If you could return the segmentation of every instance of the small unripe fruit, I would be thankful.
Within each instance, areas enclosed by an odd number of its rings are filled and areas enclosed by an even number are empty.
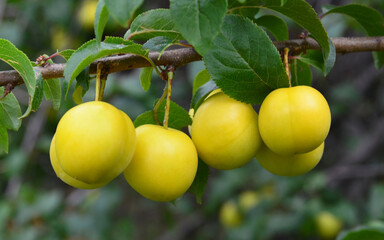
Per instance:
[[[251,105],[243,103],[231,98],[223,93],[217,93],[207,98],[195,112],[191,129],[191,133],[192,139],[195,144],[200,157],[206,164],[214,168],[225,170],[237,168],[243,166],[253,159],[260,145],[261,140],[258,128],[258,116]]]
[[[280,155],[291,155],[301,153],[306,153],[311,151],[318,147],[324,141],[328,134],[331,122],[331,113],[327,102],[320,92],[311,87],[305,86],[296,86],[296,87],[276,89],[269,94],[262,103],[259,113],[259,124],[260,134],[264,142],[270,150]]]
[[[323,154],[324,148],[324,143],[323,143],[314,150],[310,152],[301,154],[296,154],[285,156],[279,155],[271,150],[263,144],[257,153],[256,158],[262,167],[271,173],[276,175],[283,176],[297,176],[306,173],[311,170],[317,165],[321,158]]]
[[[165,129],[164,127],[156,125],[143,125],[136,128],[137,138],[137,146],[132,160],[130,164],[124,172],[124,176],[131,187],[146,198],[156,201],[171,201],[183,195],[190,187],[195,177],[198,164],[198,158],[195,146],[192,141],[185,133],[171,128]]]

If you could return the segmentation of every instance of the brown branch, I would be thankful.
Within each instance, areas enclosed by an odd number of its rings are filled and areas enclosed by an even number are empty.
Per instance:
[[[332,41],[338,53],[346,53],[368,51],[384,51],[384,37],[359,37],[355,38],[333,38]],[[89,72],[91,74],[95,74],[97,64],[101,62],[104,66],[108,66],[108,73],[112,73],[137,68],[148,67],[152,65],[140,56],[129,54],[124,55],[103,58],[96,61],[91,64]],[[149,58],[157,65],[171,65],[178,67],[192,62],[201,60],[203,58],[192,48],[183,48],[181,49],[165,51],[158,61],[159,53],[154,52],[149,54]],[[321,49],[318,43],[313,38],[308,38],[304,39],[288,40],[286,41],[274,42],[275,46],[280,51],[285,48],[289,48],[291,52],[296,54],[311,49]],[[45,67],[37,67],[41,72],[44,79],[58,78],[63,77],[64,64],[53,64]],[[23,84],[23,81],[20,75],[16,71],[12,70],[10,71],[0,71],[0,86],[4,86],[11,83],[14,86]]]

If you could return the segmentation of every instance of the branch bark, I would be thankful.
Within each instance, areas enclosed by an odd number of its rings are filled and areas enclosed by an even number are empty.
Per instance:
[[[347,53],[369,51],[384,51],[384,37],[356,37],[354,38],[333,38],[332,41],[336,49],[336,53]],[[107,67],[107,73],[111,73],[133,69],[152,66],[145,59],[139,56],[130,54],[108,57],[97,60],[90,65],[90,74],[95,74],[97,64],[100,63]],[[158,59],[159,53],[155,52],[149,53],[149,58],[157,65],[171,65],[178,67],[182,66],[191,62],[200,60],[203,58],[192,48],[185,48],[181,49],[165,51],[162,55],[160,59]],[[285,48],[289,48],[291,52],[297,54],[310,49],[320,50],[321,48],[317,42],[311,38],[304,39],[300,39],[274,42],[276,48],[280,51]],[[44,79],[61,78],[63,75],[65,64],[53,64],[45,67],[37,67],[41,72]],[[23,84],[23,80],[19,74],[13,70],[8,71],[0,71],[0,86],[4,86],[8,84],[15,86]]]

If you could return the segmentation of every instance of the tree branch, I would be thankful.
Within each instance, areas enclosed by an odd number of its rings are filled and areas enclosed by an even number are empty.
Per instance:
[[[338,53],[347,53],[367,51],[384,51],[384,37],[358,37],[354,38],[333,38],[332,41]],[[150,63],[140,56],[130,54],[115,56],[103,58],[91,63],[89,73],[91,74],[95,74],[97,64],[101,62],[105,66],[107,67],[107,72],[111,73],[133,69],[135,68],[150,67]],[[192,48],[184,48],[180,49],[166,51],[162,54],[160,59],[158,59],[159,53],[155,52],[149,53],[149,58],[157,65],[171,65],[178,67],[192,62],[201,60],[203,58]],[[321,48],[317,42],[311,38],[304,39],[300,39],[274,42],[276,48],[280,51],[285,48],[289,48],[291,52],[297,54],[310,49],[320,50]],[[0,87],[9,84],[16,86],[24,83],[20,75],[16,71],[12,70],[10,71],[0,71]],[[37,67],[41,72],[44,79],[59,78],[63,77],[64,64],[53,64],[45,67]]]

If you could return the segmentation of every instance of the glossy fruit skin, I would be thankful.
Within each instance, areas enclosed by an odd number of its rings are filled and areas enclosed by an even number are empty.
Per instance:
[[[239,226],[243,223],[243,217],[240,211],[240,210],[234,201],[226,201],[222,206],[219,213],[219,219],[222,225],[226,227],[227,228],[235,228]]]
[[[69,176],[81,182],[91,185],[105,185],[120,174],[121,174],[131,161],[135,149],[136,139],[136,133],[132,122],[126,114],[108,103],[99,101],[80,104],[66,112],[58,124],[55,136],[55,153],[59,164],[64,172]]]
[[[256,155],[256,158],[262,167],[271,173],[280,176],[296,176],[304,174],[313,169],[317,165],[321,158],[323,154],[324,148],[324,142],[313,151],[307,153],[290,155],[291,156],[285,156],[279,155],[272,151],[263,143]]]
[[[190,138],[183,132],[171,128],[165,129],[163,126],[146,124],[136,128],[137,142],[135,153],[131,162],[124,172],[125,177],[130,186],[143,196],[154,201],[171,201],[183,195],[190,187],[195,177],[198,164],[198,158],[195,146]]]
[[[328,134],[331,122],[331,113],[327,102],[320,92],[311,87],[305,86],[296,86],[296,87],[276,89],[269,94],[262,103],[259,113],[259,124],[260,134],[265,144],[274,152],[281,155],[291,155],[299,153],[305,153],[313,150],[319,146],[324,141]]]
[[[50,158],[51,164],[56,174],[62,181],[71,186],[74,187],[82,189],[94,189],[99,188],[107,184],[108,182],[103,183],[99,184],[88,184],[80,181],[68,175],[68,174],[63,171],[57,159],[55,147],[55,136],[54,136],[51,142],[50,149]]]
[[[223,93],[216,93],[205,100],[197,110],[194,116],[191,128],[191,133],[192,139],[202,160],[208,165],[216,169],[227,170],[242,167],[253,159],[261,143],[261,139],[258,127],[258,116],[251,105],[243,103],[231,98]]]
[[[326,211],[325,211],[318,213],[315,218],[315,222],[317,230],[321,238],[326,240],[335,239],[335,238],[341,230],[342,228],[342,221],[337,217],[331,213]]]

